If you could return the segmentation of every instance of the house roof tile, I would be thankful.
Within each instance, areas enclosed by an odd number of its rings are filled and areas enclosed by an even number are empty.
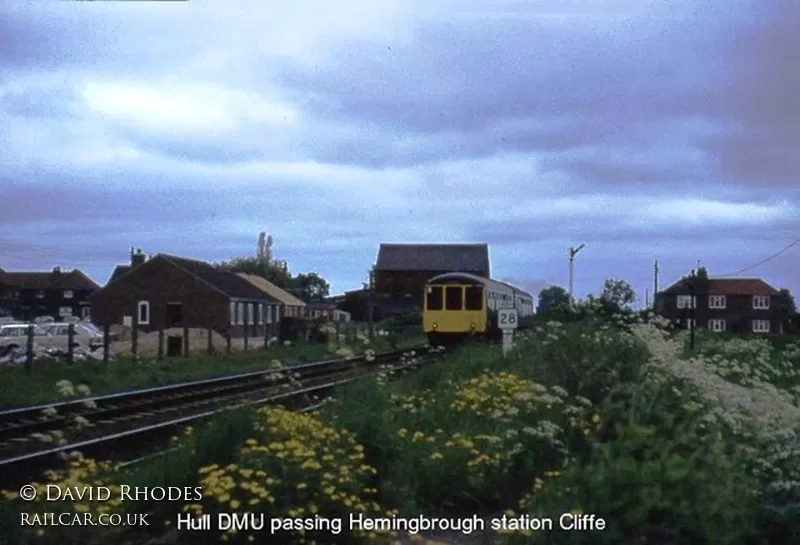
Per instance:
[[[708,283],[709,293],[723,295],[776,295],[780,292],[760,278],[709,278]],[[688,293],[688,287],[684,278],[663,291],[670,294]]]
[[[124,276],[131,271],[132,266],[128,265],[117,265],[113,271],[107,283],[107,284],[112,282]]]
[[[205,262],[187,258],[165,254],[159,254],[152,259],[162,258],[171,262],[232,298],[253,299],[271,299],[263,292],[244,279],[233,273],[222,271],[210,264]]]
[[[404,271],[408,270],[425,271],[485,271],[489,274],[490,266],[488,243],[458,244],[405,244],[385,243],[380,245],[376,266],[376,270],[389,271]]]
[[[4,284],[19,289],[51,289],[74,290],[95,290],[101,287],[78,269],[67,272],[8,272],[4,271],[0,278]]]
[[[307,305],[303,301],[262,277],[255,275],[251,275],[243,273],[237,273],[237,275],[268,295],[276,301],[288,306],[303,306]]]

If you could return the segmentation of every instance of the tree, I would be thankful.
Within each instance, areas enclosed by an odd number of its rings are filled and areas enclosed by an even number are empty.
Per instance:
[[[277,286],[283,289],[292,287],[292,277],[284,263],[271,261],[265,257],[238,257],[226,262],[215,263],[214,266],[219,269],[227,272],[242,273],[259,276],[265,278]]]
[[[329,296],[330,286],[328,282],[318,274],[313,272],[301,273],[291,279],[290,283],[292,292],[298,297],[306,302],[313,302],[320,301]]]
[[[367,291],[360,290],[346,293],[343,301],[339,306],[340,309],[351,314],[351,320],[358,322],[362,322],[368,320],[369,305]]]
[[[776,309],[782,314],[780,315],[790,316],[796,313],[797,309],[794,297],[788,289],[782,288],[776,298]]]
[[[635,290],[627,281],[618,279],[609,278],[605,281],[602,293],[600,297],[601,300],[619,309],[630,309],[631,304],[636,300]]]
[[[565,289],[557,285],[553,285],[543,289],[539,293],[538,298],[537,313],[545,312],[550,310],[554,310],[560,308],[568,307],[569,303],[569,294]]]

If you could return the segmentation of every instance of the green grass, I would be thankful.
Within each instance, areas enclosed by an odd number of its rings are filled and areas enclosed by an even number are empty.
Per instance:
[[[130,358],[123,358],[104,364],[100,361],[84,361],[67,364],[62,362],[46,361],[35,362],[30,372],[23,366],[0,368],[0,409],[5,409],[68,400],[55,384],[65,379],[75,386],[86,385],[93,396],[134,389],[153,387],[263,369],[277,360],[284,364],[303,363],[338,357],[335,353],[337,346],[349,346],[355,353],[361,353],[366,347],[380,351],[392,349],[390,339],[377,339],[367,346],[359,341],[349,344],[336,345],[333,341],[326,346],[299,342],[291,346],[276,345],[266,348],[256,348],[246,351],[234,351],[230,354],[198,355],[168,358],[158,361],[153,358],[141,358],[137,361]],[[394,339],[399,349],[424,343],[424,339],[418,335]]]
[[[334,401],[314,415],[275,411],[232,413],[196,429],[176,441],[178,451],[141,465],[125,476],[87,464],[73,475],[73,485],[93,479],[145,486],[204,486],[204,498],[187,509],[204,513],[256,511],[275,517],[345,516],[352,513],[416,516],[497,516],[504,511],[554,517],[574,509],[603,518],[608,525],[604,532],[552,532],[535,535],[535,543],[593,544],[648,543],[738,545],[799,542],[800,519],[800,441],[795,430],[772,436],[708,398],[694,383],[676,377],[650,359],[657,347],[623,324],[597,318],[566,324],[545,324],[520,340],[516,349],[505,358],[496,346],[464,345],[437,363],[421,363],[418,371],[398,377],[376,376],[337,390]],[[285,532],[267,537],[269,543],[367,543],[363,536]],[[14,543],[91,543],[92,529],[59,528],[37,541],[20,532]],[[119,509],[152,511],[160,533],[167,533],[179,506],[132,504]],[[740,365],[756,365],[747,355],[762,349],[757,345],[747,347],[731,340],[722,349],[726,358],[741,358]],[[172,543],[219,543],[218,534],[171,534]],[[497,537],[493,543],[528,545],[533,537],[520,533]],[[11,522],[19,509],[37,506],[11,504],[0,511]],[[228,536],[230,543],[247,543],[247,531]],[[782,361],[797,361],[795,352],[785,352]],[[125,543],[128,535],[115,536],[113,542]],[[265,542],[264,534],[254,533],[255,542]]]

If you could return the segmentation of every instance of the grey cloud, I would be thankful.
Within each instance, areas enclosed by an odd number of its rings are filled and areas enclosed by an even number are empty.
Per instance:
[[[80,98],[73,87],[60,82],[52,85],[36,85],[23,89],[8,89],[0,94],[0,108],[12,115],[28,118],[74,117],[83,111]]]

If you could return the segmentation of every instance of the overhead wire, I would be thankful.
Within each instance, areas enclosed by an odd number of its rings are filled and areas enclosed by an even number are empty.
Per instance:
[[[756,268],[778,257],[799,243],[800,243],[800,237],[782,249],[775,253],[749,266],[732,273],[717,275],[720,277],[733,277]]]

